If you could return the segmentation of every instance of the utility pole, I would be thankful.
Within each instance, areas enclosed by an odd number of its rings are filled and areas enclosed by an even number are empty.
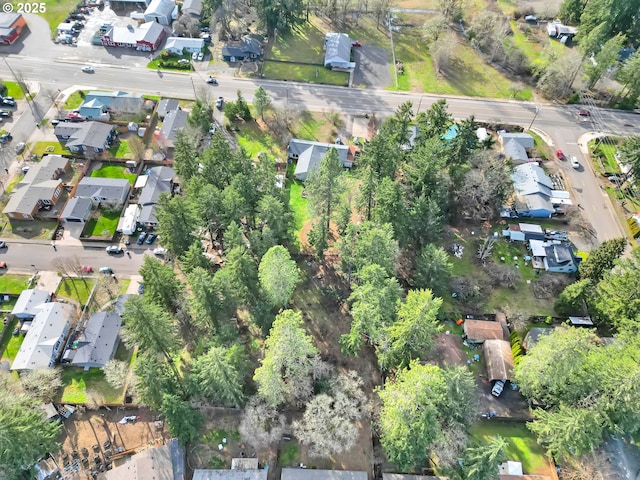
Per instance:
[[[536,105],[536,108],[534,116],[529,125],[527,129],[528,130],[530,130],[533,124],[542,108],[540,106]]]
[[[37,116],[30,97],[30,93],[23,79],[19,78],[18,76],[12,68],[9,63],[6,56],[3,59],[8,68],[17,84],[19,85],[24,95],[33,117],[35,121],[38,126],[42,119]]]

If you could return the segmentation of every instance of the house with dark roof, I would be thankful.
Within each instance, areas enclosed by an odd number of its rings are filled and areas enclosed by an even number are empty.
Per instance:
[[[341,33],[331,32],[326,34],[324,44],[325,51],[324,62],[324,66],[328,68],[342,70],[350,70],[355,68],[355,63],[351,61],[352,41],[347,34]]]
[[[140,112],[144,104],[144,98],[139,94],[135,94],[119,91],[91,91],[86,94],[84,101],[79,110],[80,115],[87,119],[105,119],[104,114],[109,112],[116,113],[128,113],[132,114]]]
[[[167,114],[172,111],[180,109],[178,99],[161,99],[158,103],[156,111],[160,120],[164,120]]]
[[[353,165],[353,158],[349,153],[349,146],[341,144],[334,144],[297,139],[293,139],[289,141],[288,150],[288,159],[297,162],[294,174],[297,179],[304,181],[312,170],[318,167],[325,154],[332,148],[337,150],[340,159],[344,167],[349,168]]]
[[[187,15],[195,19],[200,19],[202,12],[202,0],[185,0],[183,3],[182,9],[181,11],[183,15]]]
[[[108,124],[91,121],[86,122],[61,122],[55,127],[54,132],[59,141],[64,144],[65,148],[75,153],[94,154],[104,153],[110,146],[115,136],[114,127]]]
[[[40,309],[34,317],[11,367],[11,370],[23,371],[51,367],[55,364],[69,330],[75,311],[72,305],[57,302],[43,303]]]
[[[119,334],[122,321],[119,314],[114,311],[92,313],[74,339],[70,349],[73,353],[71,363],[74,366],[81,367],[87,370],[90,368],[102,368],[109,360],[113,359],[120,340]]]
[[[42,304],[49,302],[51,297],[48,291],[36,289],[28,289],[22,291],[14,306],[11,313],[21,321],[30,320],[40,311]]]
[[[504,331],[500,322],[468,319],[464,323],[463,330],[467,342],[477,344],[483,343],[487,340],[500,339],[501,341],[504,337]]]
[[[160,129],[160,135],[165,141],[168,147],[173,147],[174,143],[177,139],[178,132],[184,129],[188,120],[188,113],[183,110],[173,110],[168,112]]]
[[[9,45],[13,44],[18,39],[26,25],[26,21],[22,14],[20,13],[9,10],[9,13],[0,12],[0,44]]]
[[[500,339],[487,339],[483,345],[483,354],[487,372],[487,379],[490,381],[496,381],[500,380],[504,381],[511,380],[514,366],[514,360],[510,344],[508,341]]]
[[[139,223],[149,226],[155,226],[158,222],[155,216],[155,208],[161,194],[165,193],[170,194],[173,190],[174,183],[173,181],[176,175],[173,168],[165,166],[158,166],[147,170],[146,174],[147,178],[140,194],[138,204],[142,207],[138,219]]]
[[[254,36],[248,35],[243,37],[242,37],[240,41],[229,41],[222,49],[222,57],[224,61],[232,63],[243,61],[256,61],[261,59],[264,53],[263,43],[257,38]]]
[[[578,270],[579,260],[575,255],[570,245],[566,243],[560,244],[553,244],[545,247],[545,252],[544,263],[546,271],[557,273],[573,273]]]
[[[139,26],[135,27],[130,25],[126,26],[119,26],[111,25],[100,38],[102,45],[106,47],[113,47],[130,48],[139,51],[156,51],[166,36],[166,32],[160,24],[155,22],[146,22]]]
[[[12,194],[3,212],[10,218],[25,220],[33,220],[41,210],[50,210],[58,201],[63,191],[63,185],[60,179],[68,168],[70,162],[67,158],[57,155],[45,155],[41,161],[32,166],[21,181],[17,184],[17,188]]]
[[[127,199],[131,186],[127,179],[106,178],[96,177],[85,177],[78,182],[74,196],[81,198],[89,198],[95,205],[100,204],[107,204],[114,207],[123,205]]]
[[[60,216],[60,220],[65,222],[84,223],[90,216],[93,204],[90,198],[71,197],[67,202]]]

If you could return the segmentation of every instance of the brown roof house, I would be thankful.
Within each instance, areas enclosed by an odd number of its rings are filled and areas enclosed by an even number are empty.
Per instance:
[[[40,210],[50,210],[58,201],[63,191],[63,185],[60,178],[66,171],[69,165],[68,159],[58,155],[48,155],[43,157],[41,162],[32,166],[21,181],[17,185],[17,187],[3,211],[10,219],[33,220]]]
[[[467,342],[477,344],[481,344],[487,340],[504,339],[503,326],[498,322],[494,321],[472,320],[465,320],[463,329]]]
[[[501,381],[511,380],[514,363],[511,347],[509,342],[501,339],[489,339],[484,342],[483,350],[487,371],[487,377],[489,381],[503,380]]]

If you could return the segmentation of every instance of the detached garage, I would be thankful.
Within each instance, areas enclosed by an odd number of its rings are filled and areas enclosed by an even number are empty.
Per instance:
[[[60,216],[60,219],[66,222],[84,223],[89,218],[91,213],[92,203],[91,198],[72,197],[67,203]]]

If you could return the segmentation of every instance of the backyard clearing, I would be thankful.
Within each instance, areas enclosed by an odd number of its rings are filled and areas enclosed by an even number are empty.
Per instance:
[[[92,165],[92,170],[89,177],[109,178],[116,179],[126,179],[133,185],[136,178],[136,174],[129,173],[128,169],[124,163],[109,163],[107,162],[103,163],[99,162]]]
[[[109,404],[114,405],[122,405],[124,398],[124,393],[123,389],[116,389],[106,382],[102,369],[94,368],[87,371],[81,368],[71,367],[65,367],[63,371],[63,389],[60,398],[60,402],[65,403],[95,405]]]

